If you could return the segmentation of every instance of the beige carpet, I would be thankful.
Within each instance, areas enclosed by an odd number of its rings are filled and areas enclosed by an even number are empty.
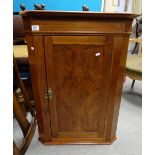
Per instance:
[[[141,155],[142,153],[142,120],[142,87],[142,83],[139,81],[135,81],[135,85],[133,90],[130,89],[132,81],[131,80],[127,78],[123,89],[119,119],[117,134],[117,138],[119,138],[111,145],[57,145],[45,146],[41,144],[38,140],[38,134],[37,129],[31,144],[26,153],[26,155]],[[14,140],[18,145],[21,141],[21,132],[19,129],[18,123],[14,119]]]

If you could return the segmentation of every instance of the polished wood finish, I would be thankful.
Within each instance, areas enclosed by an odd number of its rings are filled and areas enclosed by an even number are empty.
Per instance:
[[[15,117],[17,120],[21,128],[24,135],[25,136],[30,126],[30,124],[26,118],[26,117],[19,102],[18,102],[16,97],[14,93],[13,95],[13,112],[15,116]]]
[[[93,18],[93,17],[98,18],[111,18],[116,19],[120,18],[127,19],[132,19],[137,17],[139,15],[132,13],[118,13],[110,12],[112,13],[108,12],[93,12],[89,11],[89,12],[78,11],[74,12],[68,11],[54,11],[46,10],[48,11],[40,10],[35,11],[27,10],[29,11],[24,11],[20,12],[20,15],[27,17],[29,16],[30,17],[39,17],[37,16],[44,17],[56,17],[60,18],[65,17],[75,17],[90,18],[88,17]]]
[[[22,92],[25,100],[27,104],[27,106],[33,117],[34,115],[35,117],[35,111],[33,107],[32,106],[30,98],[27,91],[26,90],[26,89],[20,75],[16,61],[15,57],[13,58],[14,68],[13,66],[14,75],[17,80],[18,85]]]
[[[21,155],[14,141],[13,142],[13,155]]]
[[[73,137],[79,137],[83,138],[92,137],[102,137],[104,134],[104,125],[106,110],[106,106],[107,102],[106,98],[108,89],[107,89],[109,82],[110,76],[108,71],[111,69],[107,68],[111,66],[106,64],[111,62],[111,58],[112,53],[111,46],[108,46],[114,41],[107,37],[99,36],[74,36],[70,37],[64,36],[56,36],[51,37],[45,37],[45,51],[47,75],[47,79],[48,87],[53,90],[53,99],[49,103],[51,111],[52,126],[52,135],[55,137],[64,137],[68,138]],[[97,57],[96,54],[101,54]]]
[[[131,32],[131,28],[132,20],[138,15],[127,13],[107,13],[85,12],[67,12],[45,11],[24,11],[20,13],[22,15],[24,22],[24,28],[28,45],[29,60],[31,71],[33,87],[33,90],[36,102],[36,107],[39,130],[39,140],[45,144],[111,144],[116,138],[116,131],[120,105],[121,94],[123,83],[123,79],[125,72],[125,66],[128,44],[129,36]],[[40,30],[32,30],[32,25],[38,25]]]
[[[92,139],[88,138],[77,138],[79,139],[75,138],[52,138],[52,140],[48,142],[43,140],[44,139],[40,139],[39,137],[39,140],[42,144],[47,145],[52,145],[50,144],[54,145],[58,145],[73,144],[92,144],[90,145],[96,144],[101,145],[99,144],[109,145],[113,143],[116,139],[116,137],[114,137],[109,141],[105,140],[102,138],[90,138]]]
[[[31,118],[31,122],[29,122],[29,121],[25,115],[23,111],[20,103],[19,103],[15,94],[13,94],[13,112],[16,119],[19,124],[20,127],[23,133],[23,136],[21,138],[23,139],[21,144],[18,148],[15,143],[14,141],[13,144],[13,154],[16,155],[24,155],[30,144],[32,140],[33,136],[35,132],[36,126],[36,117],[34,108],[32,106],[31,102],[29,102],[30,100],[29,96],[27,94],[26,90],[22,81],[20,77],[19,71],[17,66],[15,58],[14,59],[14,67],[13,69],[14,73],[14,77],[18,82],[18,84],[20,88],[22,91],[24,97],[25,103],[27,106],[30,113],[32,117]]]

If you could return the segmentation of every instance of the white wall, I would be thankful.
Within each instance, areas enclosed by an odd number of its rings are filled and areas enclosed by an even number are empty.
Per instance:
[[[115,12],[116,10],[116,6],[113,6],[112,4],[113,0],[105,0],[105,6],[104,4],[105,10],[104,8],[105,12]]]
[[[119,0],[120,5],[118,6],[114,6],[113,4],[113,0],[106,0],[104,1],[105,5],[104,12],[132,12],[136,13],[141,14],[142,10],[142,0]]]

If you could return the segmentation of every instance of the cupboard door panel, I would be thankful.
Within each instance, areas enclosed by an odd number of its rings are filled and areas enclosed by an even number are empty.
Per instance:
[[[46,61],[47,79],[48,87],[52,89],[53,94],[52,99],[49,99],[52,134],[52,137],[59,138],[63,137],[64,138],[95,138],[104,137],[105,120],[106,112],[107,101],[108,85],[108,81],[110,74],[107,63],[111,64],[111,58],[112,50],[107,50],[110,49],[109,38],[102,36],[52,36],[48,37],[45,37],[44,41],[45,43],[45,55]],[[96,44],[92,44],[92,39],[93,41]]]

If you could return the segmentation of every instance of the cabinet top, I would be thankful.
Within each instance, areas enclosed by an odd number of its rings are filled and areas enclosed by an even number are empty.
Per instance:
[[[132,19],[137,17],[139,15],[132,13],[121,13],[99,12],[83,11],[74,12],[72,11],[55,11],[39,10],[34,10],[32,11],[21,11],[20,14],[22,16],[35,17],[39,16],[38,17],[44,16],[45,17],[84,17],[88,18],[86,17],[92,18],[90,17],[103,18],[124,18],[128,19],[128,18]]]

